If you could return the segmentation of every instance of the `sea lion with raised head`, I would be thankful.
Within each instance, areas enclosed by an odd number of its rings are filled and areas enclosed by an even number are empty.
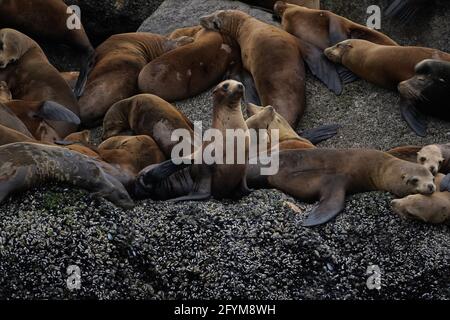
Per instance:
[[[141,198],[149,197],[158,200],[176,199],[173,201],[204,200],[213,197],[218,199],[227,198],[239,198],[249,193],[245,179],[246,172],[249,142],[248,128],[243,117],[241,106],[241,100],[244,94],[244,85],[231,79],[223,82],[216,87],[213,93],[213,121],[212,128],[218,130],[222,133],[222,137],[206,143],[195,152],[203,152],[213,146],[215,150],[221,150],[220,160],[214,159],[220,162],[196,164],[187,164],[175,165],[172,159],[161,164],[148,167],[141,172],[136,180],[134,193],[136,197]],[[234,145],[233,164],[227,162],[227,140],[226,130],[235,130],[235,136],[239,140],[245,140],[244,150],[237,150],[236,144]],[[240,157],[244,157],[244,164],[238,161]],[[192,155],[191,160],[196,157]]]
[[[205,91],[215,85],[223,79],[227,71],[232,66],[240,63],[240,52],[236,43],[228,37],[214,31],[210,31],[202,29],[194,35],[194,42],[171,51],[155,59],[145,66],[140,73],[138,81],[140,92],[154,94],[168,101],[174,101],[186,99],[197,95]]]
[[[12,93],[12,97],[17,100],[34,101],[53,101],[68,109],[77,116],[79,115],[78,103],[70,88],[60,74],[49,62],[43,51],[36,42],[27,36],[13,29],[0,29],[0,80],[4,80],[7,84]],[[49,121],[49,123],[59,136],[63,137],[75,131],[78,125],[72,123],[61,121]]]
[[[107,111],[103,123],[103,138],[104,140],[114,136],[135,134],[136,135],[147,135],[153,138],[167,158],[171,158],[172,149],[179,141],[171,141],[172,132],[177,129],[183,129],[188,131],[193,138],[194,132],[194,127],[190,120],[174,106],[157,96],[148,94],[140,94],[116,103]]]
[[[0,147],[0,202],[2,202],[11,194],[26,190],[35,186],[53,181],[55,182],[68,183],[77,187],[83,188],[92,192],[97,196],[103,197],[121,207],[128,209],[133,207],[133,202],[121,182],[105,171],[103,167],[108,166],[81,154],[59,147],[33,143],[14,143]]]
[[[326,223],[340,213],[345,208],[345,197],[349,194],[373,191],[386,191],[400,197],[418,193],[423,194],[431,194],[436,191],[433,174],[421,165],[401,160],[380,151],[363,149],[321,149],[293,150],[286,150],[279,152],[279,170],[277,174],[270,176],[261,176],[261,165],[250,165],[247,174],[247,180],[250,187],[275,188],[304,201],[319,201],[318,206],[314,208],[304,222],[303,226],[314,226]]]
[[[79,28],[69,28],[68,23],[72,10],[61,0],[4,0],[0,2],[0,28],[11,28],[16,29],[34,38],[66,44],[72,47],[80,53],[81,61],[81,67],[74,89],[75,94],[78,98],[81,94],[88,74],[93,65],[95,56],[95,52],[81,22]]]
[[[303,59],[297,38],[281,29],[258,20],[241,11],[235,10],[222,10],[201,18],[201,25],[207,29],[221,32],[236,40],[241,49],[241,57],[243,66],[254,78],[256,89],[262,105],[271,105],[294,127],[301,118],[305,110],[305,73]]]
[[[79,101],[81,108],[81,118],[83,125],[91,127],[96,125],[114,103],[132,96],[139,93],[138,82],[139,73],[152,60],[165,53],[178,47],[193,42],[192,38],[184,37],[174,40],[168,38],[160,35],[149,33],[127,33],[114,35],[109,38],[96,49],[96,63],[88,78],[85,90]]]
[[[347,70],[341,66],[337,66],[330,62],[324,55],[323,51],[327,48],[345,40],[354,38],[367,40],[378,44],[395,46],[397,43],[389,37],[378,31],[356,23],[350,20],[326,10],[316,10],[310,9],[296,5],[288,4],[282,1],[277,1],[274,7],[275,14],[281,18],[282,28],[299,39],[305,61],[312,73],[320,79],[331,90],[338,94],[342,93],[343,83],[349,83],[357,78]]]

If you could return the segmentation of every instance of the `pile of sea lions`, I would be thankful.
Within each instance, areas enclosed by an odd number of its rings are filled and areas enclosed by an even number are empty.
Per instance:
[[[450,95],[450,54],[430,48],[400,46],[386,35],[320,8],[320,1],[242,1],[271,10],[281,22],[281,27],[267,24],[239,10],[221,10],[201,18],[198,25],[174,30],[170,34],[130,33],[113,35],[94,50],[83,28],[70,30],[66,26],[68,7],[60,0],[5,1],[0,3],[0,203],[12,194],[48,182],[66,183],[88,190],[95,196],[102,197],[123,208],[133,208],[134,200],[147,199],[177,201],[242,198],[257,188],[275,188],[305,202],[319,202],[304,221],[304,226],[315,226],[328,222],[344,210],[346,195],[377,190],[389,192],[400,198],[392,202],[393,210],[401,216],[431,223],[442,223],[450,220],[450,174],[450,145],[403,146],[384,152],[366,149],[323,149],[315,145],[336,135],[339,126],[331,125],[297,133],[294,129],[306,111],[305,86],[305,67],[338,96],[345,85],[360,78],[379,86],[399,91],[401,115],[418,135],[426,135],[426,114],[450,120],[445,104]],[[194,140],[196,133],[192,122],[172,102],[196,96],[212,87],[212,128],[224,133],[230,129],[239,130],[245,143],[244,152],[231,155],[236,159],[245,158],[244,164],[205,163],[201,164],[176,163],[172,156],[178,142],[171,139],[173,131],[183,129]],[[250,129],[278,130],[279,141],[265,140],[257,142],[279,156],[279,172],[273,175],[261,175],[262,164],[249,163]],[[49,61],[38,43],[42,39],[68,44],[80,52],[80,72],[59,72]],[[422,2],[394,0],[388,10],[392,16],[409,19]],[[191,158],[209,148],[226,145],[226,134],[222,139],[191,147]],[[77,131],[103,125],[103,142],[97,146],[91,140],[89,130]]]

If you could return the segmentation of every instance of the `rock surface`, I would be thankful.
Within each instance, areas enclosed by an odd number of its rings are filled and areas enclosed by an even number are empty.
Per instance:
[[[200,298],[310,299],[450,299],[450,230],[448,226],[434,226],[401,219],[391,212],[389,204],[392,196],[378,192],[357,195],[348,198],[345,211],[333,222],[314,230],[300,227],[305,214],[312,206],[301,203],[274,190],[257,191],[238,202],[209,202],[176,204],[150,201],[139,202],[134,210],[124,211],[103,200],[96,200],[82,192],[60,186],[49,186],[13,197],[0,207],[0,298],[89,298],[112,299],[143,298],[147,299]],[[415,137],[402,121],[396,103],[398,98],[396,94],[359,81],[347,86],[342,96],[337,97],[312,77],[307,77],[307,112],[298,129],[310,128],[329,123],[340,123],[343,127],[338,135],[320,147],[369,147],[383,150],[400,144],[423,144],[448,141],[449,123],[432,119],[428,138]],[[270,15],[233,1],[217,0],[187,0],[180,9],[178,0],[167,0],[139,30],[166,33],[174,28],[196,23],[199,16],[221,8],[241,8],[270,23]],[[437,0],[437,8],[408,28],[396,27],[383,19],[383,30],[402,43],[426,45],[449,51],[449,5]],[[193,120],[202,120],[209,125],[211,112],[210,91],[197,97],[175,104]],[[365,21],[367,6],[378,1],[328,1],[324,5],[359,22]],[[77,264],[81,271],[81,290],[70,291],[67,286],[67,267]],[[381,290],[369,290],[367,268],[377,265],[381,271]]]

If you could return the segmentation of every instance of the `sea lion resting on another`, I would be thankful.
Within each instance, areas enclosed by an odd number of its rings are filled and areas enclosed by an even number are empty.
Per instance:
[[[243,66],[254,78],[256,89],[262,105],[271,105],[294,127],[303,115],[305,108],[305,73],[303,60],[298,41],[295,37],[281,29],[258,20],[243,12],[236,10],[222,10],[201,18],[201,25],[207,29],[218,31],[227,35],[237,41],[241,49],[241,57]]]
[[[92,192],[97,196],[106,198],[118,206],[128,209],[134,206],[133,202],[121,182],[120,182],[103,169],[109,166],[104,163],[100,165],[98,162],[82,154],[59,147],[33,143],[14,143],[0,147],[0,202],[2,202],[11,194],[26,190],[35,186],[53,181],[55,182],[68,183],[78,187],[86,189]]]
[[[238,161],[240,156],[245,158],[244,162],[246,163],[248,155],[249,132],[241,111],[241,100],[244,94],[244,88],[242,84],[231,79],[218,85],[213,93],[213,121],[212,128],[221,131],[223,139],[216,139],[212,142],[205,142],[203,146],[196,151],[204,153],[205,149],[214,150],[222,150],[220,158],[222,164],[216,162],[211,165],[205,163],[190,165],[186,164],[176,165],[170,160],[158,165],[150,166],[142,171],[136,180],[135,189],[135,196],[139,198],[151,198],[157,200],[176,199],[173,201],[206,200],[212,196],[217,199],[228,198],[239,198],[251,192],[247,187],[245,175],[246,171],[246,164],[242,164]],[[245,139],[245,151],[236,149],[236,144],[233,154],[233,164],[227,163],[226,135],[225,130],[234,129],[239,142]],[[191,155],[190,160],[194,159],[196,155]]]
[[[382,33],[359,24],[326,10],[314,10],[280,1],[274,5],[275,14],[281,17],[282,28],[299,39],[303,56],[311,72],[321,80],[331,90],[337,94],[341,93],[343,88],[342,83],[349,83],[357,78],[348,70],[341,66],[337,66],[330,62],[324,55],[323,51],[327,48],[347,39],[363,39],[375,43],[383,45],[396,46],[396,42]]]
[[[141,92],[154,94],[168,101],[173,101],[186,99],[197,95],[205,91],[222,80],[225,74],[230,67],[240,63],[240,52],[236,43],[228,37],[214,31],[210,31],[203,29],[198,31],[195,27],[186,29],[186,34],[192,34],[191,28],[197,31],[194,37],[194,42],[171,51],[153,60],[143,68],[139,75],[138,83]],[[182,31],[175,31],[179,35]]]
[[[34,38],[38,38],[47,41],[52,41],[67,44],[76,50],[81,53],[81,67],[74,89],[75,94],[78,98],[81,94],[88,74],[93,65],[95,56],[95,52],[85,31],[83,25],[79,28],[68,29],[70,13],[68,6],[62,0],[4,0],[0,2],[0,29],[5,27],[16,29]]]
[[[107,139],[114,136],[135,134],[138,135],[147,135],[151,137],[155,140],[166,157],[171,158],[172,149],[179,141],[171,141],[172,132],[177,129],[184,129],[190,133],[194,138],[194,128],[192,123],[185,115],[172,105],[157,96],[149,94],[140,94],[120,101],[113,105],[106,114],[103,123],[103,139]]]
[[[323,53],[332,61],[343,65],[358,76],[376,85],[393,90],[397,90],[398,85],[403,81],[410,79],[415,76],[415,66],[420,62],[426,59],[434,59],[450,61],[450,54],[435,49],[419,47],[410,47],[378,45],[364,40],[354,39],[341,42],[334,46],[326,49]],[[412,129],[421,136],[425,135],[422,121],[417,114],[417,110],[412,106],[402,104],[401,109],[402,115]]]
[[[77,116],[79,115],[78,103],[70,88],[58,71],[50,64],[47,58],[42,50],[36,42],[27,36],[13,29],[0,29],[0,42],[2,45],[0,48],[0,81],[5,80],[15,99],[29,101],[53,101],[68,109]],[[60,121],[50,121],[48,122],[60,137],[64,137],[71,133],[76,131],[77,125],[72,123]]]
[[[114,35],[109,38],[96,49],[96,63],[88,78],[85,90],[79,101],[81,108],[81,119],[83,124],[87,126],[95,126],[101,119],[112,105],[117,102],[139,93],[138,82],[139,73],[149,62],[165,53],[185,44],[191,43],[193,39],[188,37],[184,37],[174,40],[168,38],[160,35],[149,33],[127,33]]]

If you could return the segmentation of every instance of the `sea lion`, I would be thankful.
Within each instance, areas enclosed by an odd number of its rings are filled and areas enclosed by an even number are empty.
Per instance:
[[[53,101],[63,106],[71,111],[77,116],[79,115],[78,103],[70,88],[58,72],[49,62],[43,51],[36,42],[27,36],[13,29],[0,29],[0,80],[4,80],[8,85],[14,99],[30,101]],[[61,138],[75,131],[78,125],[67,122],[56,121],[48,121]]]
[[[418,135],[425,136],[428,125],[421,115],[422,114],[430,115],[441,119],[450,120],[450,111],[448,111],[446,105],[450,96],[450,62],[430,59],[426,59],[418,63],[415,67],[415,73],[413,77],[407,80],[401,82],[397,87],[401,97],[400,102],[400,109],[413,110],[409,112],[417,112],[415,119],[419,120],[407,122]]]
[[[174,40],[172,40],[160,35],[149,33],[128,33],[114,35],[109,38],[96,49],[96,63],[88,78],[85,90],[79,101],[81,108],[81,118],[83,125],[90,127],[95,126],[113,104],[123,99],[125,99],[139,93],[137,80],[142,69],[152,60],[165,53],[178,47],[193,42],[192,38],[184,37]]]
[[[87,35],[82,24],[77,28],[69,29],[68,22],[71,12],[67,5],[62,0],[4,0],[0,2],[0,28],[11,28],[16,29],[34,38],[38,38],[47,41],[57,42],[69,45],[80,53],[81,61],[80,73],[75,86],[74,91],[77,98],[81,95],[87,76],[94,62],[95,52]]]
[[[156,143],[151,137],[144,135],[140,135],[138,136],[121,136],[111,137],[98,146],[98,152],[103,160],[110,164],[117,165],[122,169],[127,171],[135,177],[142,170],[150,165],[160,163],[166,160],[166,158]]]
[[[228,198],[239,198],[251,192],[247,187],[245,177],[247,164],[249,137],[248,129],[241,110],[241,100],[244,94],[244,86],[239,82],[232,80],[227,80],[218,85],[213,92],[213,121],[212,128],[218,130],[222,133],[222,138],[215,139],[211,142],[205,142],[203,146],[196,151],[204,153],[205,149],[213,146],[215,150],[221,150],[220,159],[210,165],[206,163],[190,165],[175,165],[172,159],[158,165],[150,166],[143,170],[137,178],[134,193],[136,197],[141,198],[149,197],[156,200],[176,199],[173,201],[204,200],[213,197],[217,199]],[[227,153],[226,130],[233,129],[239,139],[245,139],[245,150],[236,150],[236,145],[233,154],[233,165],[227,162]],[[244,165],[238,161],[240,156],[244,156]],[[196,158],[193,154],[191,159]]]
[[[431,1],[429,0],[394,0],[385,11],[386,16],[398,18],[401,23],[407,23],[411,21],[416,14],[422,10],[424,6],[429,6]]]
[[[254,7],[260,7],[270,11],[274,9],[274,4],[278,1],[276,0],[265,0],[261,1],[257,0],[238,0],[241,2],[249,4]],[[320,0],[288,0],[287,3],[312,9],[320,9]]]
[[[345,198],[347,194],[366,192],[379,190],[390,192],[397,196],[402,197],[412,194],[431,194],[437,190],[434,181],[434,176],[423,166],[398,159],[383,152],[365,149],[317,149],[291,150],[279,151],[279,172],[271,176],[261,176],[261,165],[250,165],[247,174],[247,181],[250,187],[275,188],[304,201],[314,201],[319,200],[319,204],[309,215],[303,224],[305,226],[316,226],[327,222],[339,214],[345,208]]]
[[[382,33],[359,24],[326,10],[314,10],[299,6],[288,4],[282,1],[277,1],[274,7],[275,14],[281,18],[282,28],[299,39],[301,45],[302,53],[308,66],[312,73],[316,76],[331,90],[337,94],[341,93],[343,89],[343,84],[348,83],[357,79],[349,71],[341,66],[337,66],[330,62],[324,55],[323,51],[327,48],[347,39],[357,38],[384,45],[397,46],[396,42]]]
[[[417,162],[421,164],[427,168],[435,176],[438,172],[446,174],[450,173],[450,144],[434,144],[423,147],[420,151],[417,152]]]
[[[55,146],[44,145],[33,143],[14,143],[0,147],[0,202],[3,202],[10,194],[19,192],[40,184],[44,184],[52,181],[70,184],[91,191],[97,196],[103,197],[121,207],[128,209],[133,207],[133,202],[122,184],[115,178],[106,172],[103,168],[106,164],[101,165],[96,161],[79,153]]]
[[[0,123],[0,146],[12,143],[19,142],[32,142],[36,141],[33,138],[23,134],[18,131],[2,125]]]
[[[262,105],[271,105],[294,127],[302,116],[305,110],[305,73],[303,60],[298,41],[294,36],[276,27],[260,21],[243,12],[236,10],[222,10],[201,18],[201,24],[204,28],[221,32],[236,40],[240,46],[243,67],[250,72],[254,79],[256,88]]]
[[[168,101],[174,101],[186,99],[197,95],[205,91],[222,80],[227,70],[232,66],[240,62],[240,52],[236,43],[228,37],[214,31],[203,30],[197,32],[194,36],[194,42],[171,51],[155,59],[145,66],[140,73],[138,81],[140,92],[154,94]]]
[[[117,135],[129,135],[130,133],[138,135],[147,135],[153,138],[167,158],[171,158],[172,149],[179,141],[171,141],[172,132],[177,129],[185,129],[193,136],[194,134],[193,125],[185,115],[172,105],[157,96],[148,94],[140,94],[116,103],[107,111],[103,123],[103,138],[104,140]]]

